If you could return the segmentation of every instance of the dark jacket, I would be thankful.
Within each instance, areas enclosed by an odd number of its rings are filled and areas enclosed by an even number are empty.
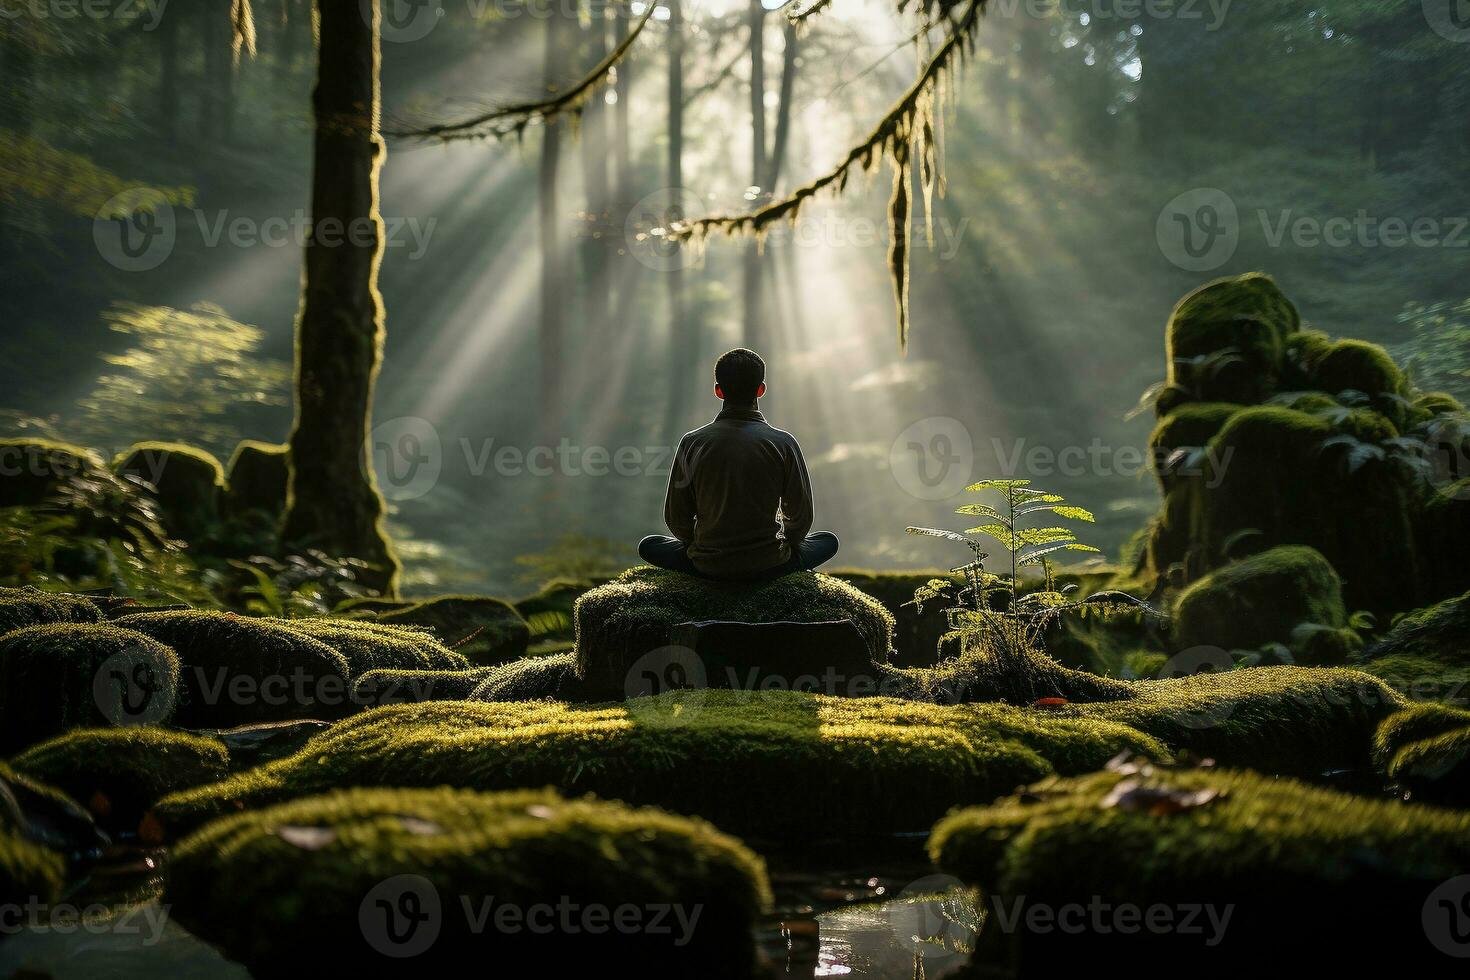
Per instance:
[[[811,484],[801,449],[793,435],[769,425],[759,411],[726,408],[712,422],[683,436],[675,456],[665,506],[665,521],[672,534],[689,545],[688,556],[701,573],[715,577],[739,577],[767,570],[788,561],[792,553],[787,543],[803,540],[813,524]]]

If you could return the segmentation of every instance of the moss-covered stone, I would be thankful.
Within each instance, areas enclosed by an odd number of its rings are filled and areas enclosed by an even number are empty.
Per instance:
[[[1183,405],[1170,414],[1159,419],[1150,437],[1151,459],[1162,490],[1167,494],[1182,478],[1207,476],[1207,461],[1204,451],[1214,437],[1232,416],[1241,409],[1240,405],[1226,403],[1207,402]]]
[[[499,668],[466,668],[456,670],[434,669],[385,669],[369,670],[354,681],[352,692],[353,703],[360,707],[374,707],[388,704],[415,703],[437,700],[459,701],[469,699],[484,680]]]
[[[1294,639],[1294,633],[1303,623],[1338,630],[1346,625],[1346,612],[1341,593],[1341,582],[1331,564],[1315,549],[1303,546],[1282,546],[1254,555],[1220,569],[1195,582],[1179,595],[1175,605],[1173,638],[1176,650],[1209,645],[1226,650],[1257,650],[1272,642],[1286,645],[1299,655],[1308,652],[1306,638]],[[1312,648],[1317,653],[1327,653],[1320,644]]]
[[[1166,348],[1170,369],[1170,383],[1191,393],[1194,401],[1219,401],[1249,404],[1261,401],[1271,393],[1284,368],[1286,338],[1298,330],[1301,320],[1295,307],[1270,277],[1257,272],[1207,283],[1184,297],[1172,313],[1167,330]],[[1238,361],[1231,363],[1207,360],[1223,351],[1233,351]]]
[[[593,800],[566,801],[547,791],[484,794],[442,788],[346,790],[218,820],[182,842],[173,853],[167,900],[181,924],[261,974],[376,973],[395,956],[421,970],[456,972],[469,963],[493,963],[495,972],[513,976],[542,975],[553,962],[556,975],[632,972],[642,975],[748,978],[754,969],[753,926],[771,898],[763,863],[743,845],[700,821]],[[613,928],[615,911],[630,905],[647,927],[657,907],[666,907],[669,928]],[[681,929],[668,906],[678,906],[691,928]],[[581,917],[590,910],[602,910],[593,928]],[[513,929],[500,911],[517,911]],[[569,926],[558,910],[571,908]]]
[[[880,601],[894,618],[893,651],[892,662],[898,666],[929,667],[939,660],[939,641],[950,628],[941,602],[927,603],[921,610],[912,604],[914,590],[934,579],[948,580],[960,585],[960,579],[949,571],[937,569],[896,572],[879,572],[857,569],[838,569],[825,573]]]
[[[41,439],[0,439],[0,507],[34,506],[50,501],[63,484],[76,478],[91,479],[106,478],[110,475],[104,461],[88,449],[58,441]]]
[[[530,638],[530,628],[513,606],[503,600],[486,596],[449,595],[405,603],[391,600],[366,600],[348,604],[338,610],[341,614],[395,626],[419,627],[431,630],[439,640],[475,666],[490,666],[525,654]]]
[[[1123,725],[994,704],[942,706],[885,698],[842,698],[782,691],[748,692],[704,690],[675,692],[616,705],[576,707],[549,701],[515,703],[439,702],[378,708],[339,723],[307,744],[297,755],[165,800],[157,809],[166,826],[187,830],[218,814],[345,786],[454,786],[485,790],[552,785],[570,794],[589,792],[705,817],[734,832],[771,838],[922,829],[954,804],[988,800],[1038,773],[1090,771],[1124,749],[1164,752],[1162,744]]]
[[[944,703],[995,701],[1025,706],[1045,698],[1062,698],[1079,703],[1129,698],[1135,695],[1132,687],[1123,681],[1064,666],[1042,652],[1026,648],[1014,649],[1003,630],[971,630],[948,632],[940,642],[941,661],[934,669],[892,670],[887,676],[903,681],[902,692],[907,696]]]
[[[208,452],[182,444],[161,442],[141,442],[117,457],[113,468],[119,475],[132,477],[147,484],[157,502],[160,518],[164,526],[170,533],[191,541],[209,532],[219,520],[221,503],[226,489],[224,470],[218,460]]]
[[[325,643],[278,623],[226,613],[193,610],[130,614],[114,621],[118,626],[136,630],[174,648],[180,660],[180,702],[174,722],[187,728],[225,728],[261,722],[341,716],[351,710],[348,682],[350,669],[344,656]]]
[[[238,444],[228,464],[228,478],[223,507],[228,516],[243,517],[253,512],[263,515],[273,523],[278,522],[284,513],[287,500],[289,476],[289,446],[282,444],[273,444],[247,439]]]
[[[219,740],[149,725],[78,730],[32,747],[12,760],[15,771],[57,788],[87,807],[102,826],[136,831],[145,812],[164,795],[223,779],[229,772],[229,753]]]
[[[46,592],[32,587],[18,588],[0,588],[0,634],[30,626],[58,623],[85,623],[102,621],[103,614],[96,604],[82,596]]]
[[[567,703],[579,703],[593,700],[577,671],[577,658],[573,651],[537,657],[528,657],[491,668],[473,692],[473,698],[478,701],[501,702],[552,699]]]
[[[1408,384],[1404,375],[1382,346],[1365,341],[1348,339],[1336,342],[1316,360],[1311,375],[1314,387],[1334,395],[1349,391],[1358,391],[1371,397],[1388,395],[1403,399],[1408,393]]]
[[[61,854],[27,838],[15,827],[0,826],[0,903],[8,907],[22,909],[33,903],[48,905],[61,899],[65,878],[65,860]]]
[[[373,621],[319,618],[265,620],[326,643],[345,657],[353,679],[371,670],[422,671],[464,671],[471,666],[462,655],[446,647],[425,628],[388,625]]]
[[[681,623],[715,620],[746,623],[773,622],[813,623],[852,619],[876,663],[887,663],[895,625],[892,616],[877,600],[830,576],[803,572],[760,584],[725,583],[643,566],[624,572],[619,578],[584,595],[575,607],[579,675],[605,697],[622,697],[629,671],[639,658],[671,643],[671,629]],[[792,651],[790,656],[819,671],[824,662],[824,650]]]
[[[1375,761],[1379,769],[1396,785],[1406,790],[1415,798],[1463,806],[1470,803],[1470,711],[1441,704],[1418,704],[1387,718],[1379,728],[1375,741]]]
[[[1398,690],[1415,699],[1446,699],[1470,704],[1470,593],[1406,615],[1361,653],[1359,666],[1364,670],[1384,679]]]
[[[1442,392],[1431,392],[1418,395],[1413,401],[1413,407],[1425,416],[1434,416],[1461,413],[1465,411],[1465,406],[1452,395]]]
[[[165,721],[174,714],[181,663],[172,649],[142,633],[112,625],[93,623],[61,623],[22,628],[0,636],[0,749],[9,752],[50,738],[73,728]]]

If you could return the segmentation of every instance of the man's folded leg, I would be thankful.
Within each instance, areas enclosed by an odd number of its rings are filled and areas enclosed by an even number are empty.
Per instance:
[[[687,553],[687,544],[674,537],[666,535],[651,535],[644,538],[639,544],[638,551],[640,558],[648,564],[668,570],[699,575]]]
[[[833,532],[820,531],[809,533],[795,548],[793,558],[799,560],[799,568],[806,570],[813,570],[830,560],[836,555],[840,544],[837,537]]]

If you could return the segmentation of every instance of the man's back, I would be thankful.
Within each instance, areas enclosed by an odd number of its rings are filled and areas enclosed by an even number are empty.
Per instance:
[[[665,521],[676,537],[688,544],[688,556],[701,573],[721,577],[739,577],[784,564],[792,557],[789,542],[803,540],[812,526],[811,487],[801,449],[792,434],[768,425],[758,410],[727,408],[711,423],[684,435],[676,455],[665,506]]]

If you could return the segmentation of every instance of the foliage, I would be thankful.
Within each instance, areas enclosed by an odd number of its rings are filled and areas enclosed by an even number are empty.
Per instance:
[[[559,579],[586,580],[606,578],[616,575],[626,568],[628,548],[624,543],[607,538],[575,533],[561,535],[549,548],[541,552],[517,555],[515,562],[526,569],[517,578],[526,584],[541,585]]]
[[[1427,304],[1407,304],[1397,320],[1409,328],[1410,337],[1389,348],[1422,391],[1447,391],[1462,401],[1470,398],[1470,298],[1457,303],[1445,301]]]
[[[336,558],[316,549],[309,549],[305,555],[288,555],[280,559],[259,555],[243,560],[231,560],[228,564],[249,576],[248,583],[241,588],[245,611],[257,615],[287,618],[322,616],[339,606],[343,601],[377,594],[359,582],[359,573],[367,565],[363,560],[352,558]]]

